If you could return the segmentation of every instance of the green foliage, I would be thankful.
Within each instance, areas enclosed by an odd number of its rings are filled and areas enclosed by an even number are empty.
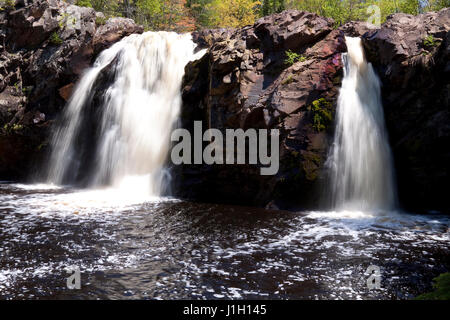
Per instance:
[[[282,85],[287,85],[292,83],[293,82],[294,82],[293,76],[291,75],[289,75],[282,83]]]
[[[62,44],[63,41],[59,36],[57,32],[53,32],[51,35],[49,40],[51,44],[55,45],[59,45]]]
[[[314,122],[313,126],[316,131],[320,132],[326,129],[328,125],[332,122],[332,115],[330,110],[331,108],[331,103],[330,103],[323,98],[314,101],[311,105],[311,110],[313,113],[313,118]]]
[[[427,47],[433,47],[438,46],[440,42],[434,39],[433,35],[428,35],[428,36],[424,38],[423,43],[424,46]]]
[[[209,26],[228,27],[237,28],[253,24],[259,15],[259,8],[262,3],[258,0],[214,0],[207,6],[208,22]]]
[[[70,14],[66,12],[64,12],[59,16],[58,17],[58,24],[60,29],[64,29],[66,26],[66,25],[69,20]],[[75,21],[76,23],[76,20]]]
[[[124,12],[125,16],[132,18],[138,23],[143,25],[148,30],[166,30],[182,32],[191,31],[195,29],[195,22],[189,13],[186,4],[186,0],[135,0]]]
[[[444,8],[450,7],[450,0],[429,0],[424,2],[426,2],[426,3],[424,7],[424,11],[438,11]]]
[[[208,9],[209,5],[212,1],[210,0],[187,0],[186,5],[187,8],[189,9],[192,16],[196,22],[196,26],[199,28],[209,25],[210,17],[209,18],[210,12]]]
[[[106,16],[129,17],[133,17],[126,14],[131,12],[132,3],[131,1],[127,1],[107,0],[90,0],[91,5],[97,12],[103,12]],[[133,1],[133,3],[135,2],[137,1]]]
[[[446,274],[442,274],[438,277],[433,280],[434,281],[433,288],[435,289],[434,292],[423,294],[417,297],[416,299],[419,300],[450,300],[450,273],[444,273]]]
[[[15,0],[0,0],[0,11],[5,10],[10,10],[14,8],[15,6]]]
[[[93,7],[91,1],[89,0],[78,0],[76,3],[77,6],[84,7],[88,7],[92,8]]]
[[[286,9],[286,1],[284,0],[263,0],[263,3],[261,12],[262,16],[266,16],[275,13],[279,13]]]
[[[101,16],[97,16],[95,21],[96,23],[96,25],[105,25],[107,20],[106,18]]]
[[[9,124],[5,124],[3,128],[3,130],[7,133],[9,133],[13,131],[16,132],[14,131],[19,131],[23,129],[24,127],[23,125],[17,124],[13,124],[11,127]]]
[[[379,22],[384,22],[389,15],[393,13],[402,12],[412,14],[418,14],[421,8],[421,2],[418,0],[398,0],[394,1],[390,0],[342,0],[338,1],[332,0],[308,0],[296,1],[295,0],[289,2],[294,8],[315,13],[322,16],[333,18],[337,26],[345,23],[349,21],[360,20],[367,21],[371,15],[371,12],[368,12],[368,8],[373,5],[380,7],[381,21]]]
[[[13,131],[18,131],[23,129],[24,128],[23,125],[15,124],[14,124],[12,128]]]
[[[132,18],[138,23],[143,25],[148,30],[171,30],[183,32],[206,27],[210,28],[221,27],[239,27],[252,24],[259,17],[280,12],[286,9],[297,9],[312,12],[325,17],[329,17],[335,19],[335,27],[353,20],[360,20],[367,21],[374,12],[368,12],[368,8],[372,5],[376,5],[380,8],[381,22],[385,21],[390,14],[401,12],[415,14],[433,10],[439,10],[445,7],[449,7],[450,0],[322,0],[119,0],[78,0],[76,5],[90,7],[98,11],[103,12],[107,18],[115,16]],[[0,0],[0,7],[7,3],[13,4],[14,0]]]
[[[295,63],[298,62],[302,62],[306,61],[306,57],[300,55],[290,50],[289,50],[285,52],[286,57],[285,62],[286,65],[291,66]]]

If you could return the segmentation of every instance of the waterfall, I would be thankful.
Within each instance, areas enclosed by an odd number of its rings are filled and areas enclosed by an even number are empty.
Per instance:
[[[165,181],[164,165],[169,151],[171,130],[178,117],[181,103],[181,84],[185,66],[190,61],[196,59],[205,52],[194,53],[196,46],[190,34],[179,35],[175,33],[163,32],[147,32],[140,35],[135,34],[125,38],[100,54],[92,68],[88,69],[77,85],[53,135],[48,174],[48,181],[55,184],[71,184],[81,179],[90,187],[107,186],[150,195],[159,195]],[[95,98],[96,89],[105,73],[113,74],[97,106]]]
[[[348,52],[343,54],[344,76],[338,101],[337,114],[337,122],[334,143],[329,160],[331,176],[331,194],[333,207],[338,210],[346,209],[355,210],[389,210],[394,208],[396,203],[396,190],[392,157],[387,135],[381,98],[380,82],[371,64],[366,62],[360,38],[346,37]]]

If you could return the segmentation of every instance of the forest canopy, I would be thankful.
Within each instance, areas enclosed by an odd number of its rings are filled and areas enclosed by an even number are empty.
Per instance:
[[[373,5],[380,7],[381,23],[391,14],[401,12],[415,15],[423,12],[439,10],[450,6],[450,0],[78,0],[76,5],[92,7],[97,11],[103,12],[107,17],[118,16],[132,18],[138,23],[143,25],[148,30],[166,30],[182,32],[186,32],[204,28],[229,27],[240,27],[252,24],[260,17],[280,12],[287,9],[297,9],[316,13],[322,16],[333,18],[337,26],[353,20],[367,20],[371,14],[368,8]]]

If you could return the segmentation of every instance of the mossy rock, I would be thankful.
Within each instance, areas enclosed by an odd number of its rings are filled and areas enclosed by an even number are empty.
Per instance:
[[[417,297],[416,300],[450,300],[450,273],[444,273],[446,274],[442,274],[433,280],[434,281],[433,288],[436,289],[432,292],[423,294]]]
[[[332,122],[333,118],[331,110],[332,108],[332,104],[323,98],[313,101],[309,109],[313,112],[313,127],[317,132],[321,132],[327,130],[329,126]]]

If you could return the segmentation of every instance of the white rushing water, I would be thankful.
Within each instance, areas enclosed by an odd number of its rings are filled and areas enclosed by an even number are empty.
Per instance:
[[[343,55],[344,71],[344,77],[338,101],[337,122],[334,145],[329,161],[331,167],[332,199],[334,208],[338,210],[390,210],[394,208],[396,203],[396,190],[392,157],[387,135],[381,98],[380,82],[370,63],[367,63],[360,38],[346,37],[348,52]]]
[[[181,84],[185,66],[190,61],[196,59],[205,52],[195,53],[195,45],[190,34],[181,35],[167,32],[148,32],[141,35],[132,35],[125,38],[100,54],[93,67],[88,70],[79,82],[63,114],[63,118],[52,139],[52,151],[49,167],[48,182],[56,184],[70,183],[70,177],[81,168],[79,151],[76,147],[77,141],[84,130],[85,122],[91,115],[86,115],[86,108],[91,102],[96,81],[105,69],[112,64],[114,68],[114,78],[105,95],[103,105],[94,107],[100,112],[99,122],[95,124],[98,135],[97,146],[93,156],[95,167],[87,178],[89,187],[108,186],[135,196],[138,194],[158,196],[165,180],[164,165],[169,150],[171,130],[178,117],[181,103]]]

